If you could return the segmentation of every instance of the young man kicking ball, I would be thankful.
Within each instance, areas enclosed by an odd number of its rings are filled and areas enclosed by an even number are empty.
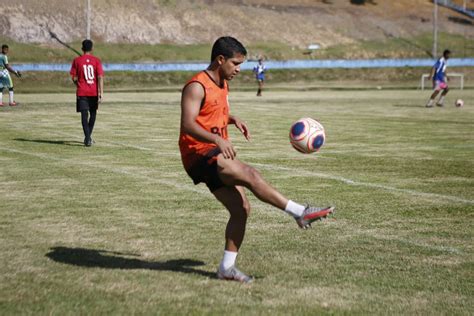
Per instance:
[[[243,45],[233,37],[221,37],[213,45],[211,57],[211,63],[208,68],[192,77],[183,88],[181,103],[181,128],[179,142],[182,160],[185,169],[195,184],[202,182],[206,184],[214,196],[226,207],[230,214],[225,233],[225,251],[217,273],[217,278],[238,281],[246,283],[252,282],[253,278],[239,271],[235,266],[236,258],[244,237],[247,218],[250,212],[250,206],[244,188],[250,190],[257,198],[286,212],[294,218],[299,227],[304,228],[310,227],[312,222],[325,218],[334,211],[334,207],[319,208],[301,205],[290,200],[285,197],[264,180],[257,170],[236,158],[236,151],[229,139],[227,128],[228,124],[235,125],[247,140],[251,139],[247,125],[239,118],[229,113],[228,94],[228,81],[233,79],[240,71],[240,65],[244,62],[247,52]]]
[[[429,79],[433,80],[433,86],[434,90],[426,106],[427,107],[433,107],[435,100],[436,96],[442,91],[441,95],[436,105],[441,107],[444,106],[444,99],[447,94],[449,90],[447,82],[449,79],[446,74],[447,62],[450,57],[451,53],[449,50],[445,50],[442,57],[438,59],[434,66],[433,66],[431,70]]]

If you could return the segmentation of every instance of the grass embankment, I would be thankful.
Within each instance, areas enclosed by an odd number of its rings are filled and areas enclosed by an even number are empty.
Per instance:
[[[254,59],[260,56],[273,60],[304,59],[312,58],[321,59],[336,59],[387,58],[412,58],[416,57],[427,58],[432,49],[432,34],[426,34],[411,38],[392,38],[382,41],[362,41],[351,44],[337,45],[324,48],[314,52],[312,56],[306,54],[307,48],[293,47],[280,43],[246,43],[249,53],[249,58]],[[158,45],[140,44],[114,44],[97,42],[95,46],[95,52],[106,63],[126,63],[172,61],[208,61],[212,43],[189,45],[162,44]],[[74,57],[74,53],[58,44],[52,39],[50,45],[40,44],[26,44],[14,42],[8,39],[0,37],[0,41],[7,43],[11,46],[11,63],[30,62],[34,63],[45,62],[53,63],[68,62]],[[465,57],[474,56],[474,47],[472,47],[472,40],[463,36],[444,33],[439,34],[439,48],[440,52],[445,48],[450,48],[454,53],[454,57]],[[70,44],[80,51],[80,42]]]
[[[417,89],[420,85],[420,78],[423,73],[428,73],[430,69],[420,68],[398,68],[394,69],[321,69],[299,70],[268,70],[266,85],[266,90],[301,90],[324,89]],[[192,72],[108,72],[105,79],[106,91],[178,91],[192,75]],[[69,92],[74,93],[74,89],[68,73],[52,72],[25,72],[22,79],[13,78],[17,92],[21,93],[54,92]],[[256,86],[255,80],[251,72],[245,71],[232,81],[231,86],[232,90],[254,90]],[[453,72],[461,72],[465,74],[465,88],[473,88],[474,68],[449,68]],[[457,78],[449,83],[453,88],[460,87]],[[427,86],[431,84],[426,81]]]

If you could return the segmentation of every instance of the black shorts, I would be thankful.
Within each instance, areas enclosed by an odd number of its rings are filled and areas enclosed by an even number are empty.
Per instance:
[[[206,184],[210,191],[213,192],[225,186],[218,174],[217,156],[220,154],[220,150],[216,148],[206,153],[206,155],[199,157],[194,164],[190,167],[186,169],[186,171],[193,181],[195,185],[202,182]]]
[[[76,105],[76,111],[79,112],[86,110],[91,111],[97,111],[98,107],[98,98],[96,95],[95,97],[91,96],[77,96]]]

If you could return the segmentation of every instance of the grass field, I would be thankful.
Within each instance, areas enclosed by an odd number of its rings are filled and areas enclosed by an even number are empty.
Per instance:
[[[322,48],[309,57],[307,47],[296,47],[281,43],[271,42],[245,43],[249,53],[248,58],[254,59],[262,56],[266,59],[275,60],[300,59],[329,59],[404,58],[430,58],[430,53],[432,49],[432,34],[428,33],[413,37],[394,37],[383,40],[375,40],[357,41],[351,44],[340,44]],[[170,44],[158,44],[160,45],[129,43],[130,44],[105,43],[97,41],[93,51],[106,63],[154,62],[169,61],[208,61],[211,48],[211,43],[186,45]],[[9,60],[11,64],[20,63],[68,63],[75,57],[74,53],[60,45],[52,39],[49,44],[22,43],[0,36],[0,43],[8,43],[10,50]],[[471,38],[457,34],[452,34],[440,32],[438,41],[440,53],[444,48],[450,47],[453,51],[453,57],[462,58],[474,56],[474,49]],[[80,52],[81,46],[80,41],[69,44]]]
[[[267,91],[262,99],[254,97],[254,92],[234,91],[231,95],[231,110],[248,122],[254,140],[248,144],[231,128],[231,133],[239,158],[258,168],[273,185],[293,200],[337,207],[337,216],[306,231],[300,230],[289,216],[256,200],[251,196],[253,211],[238,264],[242,270],[256,276],[256,282],[251,286],[215,280],[214,274],[222,253],[224,228],[228,216],[203,185],[194,186],[181,167],[177,144],[179,121],[179,92],[107,94],[98,116],[94,137],[96,144],[90,148],[83,147],[80,119],[75,111],[73,94],[17,94],[21,107],[0,109],[0,314],[60,315],[77,314],[281,314],[377,314],[472,315],[474,311],[474,256],[473,245],[474,177],[474,99],[472,90],[452,90],[445,108],[424,109],[428,91]],[[288,130],[292,121],[305,116],[319,118],[327,129],[327,143],[319,154],[303,155],[293,150],[288,143]],[[459,110],[452,105],[458,96],[468,103]]]

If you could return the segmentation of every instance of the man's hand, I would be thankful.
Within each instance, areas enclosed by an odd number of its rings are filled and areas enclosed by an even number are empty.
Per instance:
[[[249,142],[250,140],[250,133],[246,124],[246,123],[237,117],[233,117],[233,122],[235,125],[240,131]]]
[[[15,71],[15,75],[19,78],[23,77],[22,76],[21,72],[17,71]]]
[[[220,150],[222,154],[225,159],[234,159],[236,155],[236,152],[231,142],[222,138],[219,136],[216,137],[215,143]]]
[[[103,98],[102,94],[98,94],[98,103],[101,103]]]

